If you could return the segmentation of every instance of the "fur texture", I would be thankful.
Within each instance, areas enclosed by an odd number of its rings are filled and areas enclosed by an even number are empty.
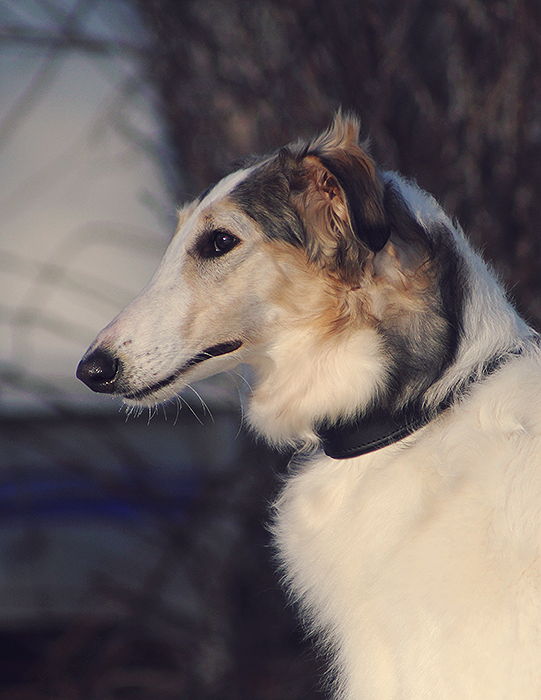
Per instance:
[[[128,403],[151,404],[171,398],[189,382],[246,362],[255,371],[247,418],[254,429],[275,445],[295,444],[301,449],[275,508],[274,532],[288,586],[308,626],[332,655],[333,694],[342,700],[539,700],[541,691],[541,360],[534,332],[517,316],[491,272],[432,198],[396,174],[379,171],[360,141],[357,119],[338,115],[332,127],[312,142],[294,144],[233,173],[181,212],[179,229],[153,279],[140,295],[100,334],[79,365],[78,374],[93,390],[123,395]],[[332,460],[320,451],[318,428],[381,412],[392,415],[411,405],[429,410],[447,396],[455,397],[450,408],[408,438],[370,454],[343,460]],[[485,378],[483,367],[503,357],[498,369]]]

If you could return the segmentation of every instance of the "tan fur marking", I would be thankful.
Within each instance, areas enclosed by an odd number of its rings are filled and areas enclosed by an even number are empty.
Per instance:
[[[272,300],[278,305],[291,313],[300,327],[304,325],[311,331],[317,327],[323,340],[331,336],[362,327],[375,327],[376,321],[370,311],[370,299],[365,290],[366,283],[353,289],[307,258],[305,252],[284,242],[264,240],[262,244],[268,251],[278,271],[279,282],[272,293]]]
[[[382,255],[388,255],[388,264],[376,274],[370,262],[354,288],[325,268],[308,259],[304,251],[281,241],[270,241],[264,238],[261,244],[267,250],[278,270],[279,282],[272,292],[272,300],[296,318],[296,323],[312,331],[317,328],[323,342],[327,342],[330,336],[337,336],[363,328],[376,328],[383,318],[393,318],[396,325],[403,328],[417,328],[421,319],[428,320],[428,316],[437,318],[436,309],[432,309],[434,281],[430,269],[423,265],[415,271],[403,271],[391,243]]]

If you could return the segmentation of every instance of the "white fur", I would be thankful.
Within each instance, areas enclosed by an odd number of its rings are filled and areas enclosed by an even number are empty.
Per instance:
[[[366,456],[338,462],[320,455],[289,480],[277,504],[275,534],[295,596],[300,599],[316,629],[331,640],[339,670],[339,696],[351,700],[439,699],[532,700],[541,696],[541,567],[540,563],[541,531],[541,370],[538,356],[518,359],[476,387],[468,399],[404,442]]]
[[[90,350],[103,346],[118,354],[135,390],[168,375],[205,347],[238,337],[244,341],[239,351],[195,365],[172,385],[155,392],[146,402],[167,399],[188,382],[246,361],[256,369],[248,417],[254,429],[275,444],[294,443],[313,448],[311,454],[298,459],[275,507],[274,531],[288,584],[308,623],[332,653],[336,679],[334,693],[343,700],[538,700],[541,696],[541,359],[526,325],[513,310],[496,280],[432,198],[392,173],[383,176],[394,181],[422,226],[439,221],[449,229],[466,267],[469,289],[464,311],[464,335],[454,363],[430,390],[433,399],[440,398],[489,359],[511,348],[523,350],[492,375],[477,382],[466,395],[426,427],[398,443],[362,457],[335,461],[318,450],[314,427],[319,419],[351,416],[377,392],[387,376],[379,334],[370,326],[335,337],[323,334],[317,323],[332,294],[320,274],[295,266],[293,258],[277,254],[250,217],[232,206],[227,196],[250,170],[231,176],[182,215],[183,223],[151,284],[100,335]],[[194,266],[186,252],[211,217],[213,225],[231,228],[242,240],[242,246],[213,266]],[[366,294],[376,304],[376,293],[367,285]]]

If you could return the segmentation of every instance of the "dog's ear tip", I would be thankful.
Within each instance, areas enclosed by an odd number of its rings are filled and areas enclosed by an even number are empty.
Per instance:
[[[371,251],[376,254],[385,248],[390,238],[391,232],[390,226],[386,223],[373,227],[368,231],[365,234],[361,239],[366,242]]]
[[[358,114],[353,109],[344,109],[341,105],[335,112],[333,118],[331,129],[335,131],[342,131],[348,139],[357,143],[359,142],[361,130],[361,120]]]

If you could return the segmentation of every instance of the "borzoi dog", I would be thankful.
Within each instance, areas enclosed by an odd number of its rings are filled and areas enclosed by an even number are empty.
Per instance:
[[[275,509],[274,533],[288,585],[311,629],[331,655],[334,696],[343,700],[539,700],[541,696],[541,361],[536,336],[511,307],[497,281],[454,224],[431,197],[398,175],[378,169],[360,141],[357,119],[338,115],[330,129],[310,142],[292,144],[273,155],[249,161],[181,211],[178,230],[150,284],[98,336],[79,365],[78,376],[95,391],[121,395],[129,404],[152,405],[172,397],[189,383],[247,362],[255,373],[248,411],[249,424],[274,445],[298,445],[299,451]]]

